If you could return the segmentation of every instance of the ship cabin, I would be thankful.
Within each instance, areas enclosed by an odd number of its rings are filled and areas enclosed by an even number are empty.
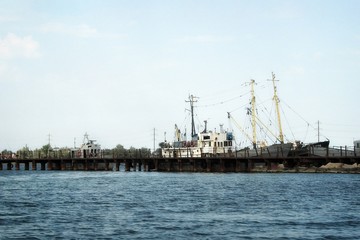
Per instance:
[[[355,154],[356,156],[360,156],[360,140],[355,140],[354,143],[354,148]]]
[[[354,143],[355,148],[360,149],[360,140],[355,140]]]
[[[214,132],[210,131],[205,133],[201,133],[199,137],[199,146],[202,150],[202,156],[203,156],[226,155],[227,154],[232,152],[233,146],[233,134],[230,132],[220,131],[222,132]]]
[[[80,148],[75,148],[71,150],[71,154],[72,158],[99,158],[101,155],[101,148],[99,144],[95,143],[97,141],[95,140],[89,140],[88,136],[89,135],[85,134],[84,139],[84,141]]]
[[[233,142],[234,138],[232,133],[224,131],[221,126],[221,132],[211,131],[204,131],[196,135],[196,140],[190,141],[176,141],[171,144],[166,144],[162,149],[162,156],[166,158],[189,157],[199,157],[224,156],[228,156],[233,152],[234,146]]]

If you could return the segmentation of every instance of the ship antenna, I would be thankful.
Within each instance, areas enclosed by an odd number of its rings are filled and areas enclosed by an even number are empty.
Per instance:
[[[277,115],[278,120],[279,134],[279,138],[281,143],[284,143],[284,138],[282,128],[280,113],[279,109],[279,105],[280,101],[277,94],[277,88],[275,82],[276,81],[280,81],[275,79],[275,75],[276,74],[272,73],[272,79],[271,81],[273,82],[274,94],[273,99],[275,103]]]
[[[185,101],[185,102],[189,102],[190,103],[191,111],[191,120],[192,118],[191,127],[192,127],[191,134],[192,138],[196,136],[196,133],[194,119],[194,103],[197,102],[196,98],[198,98],[198,97],[191,95],[189,97],[189,101]]]

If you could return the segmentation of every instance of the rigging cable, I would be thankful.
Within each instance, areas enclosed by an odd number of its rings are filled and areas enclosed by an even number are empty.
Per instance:
[[[282,99],[282,103],[283,101],[287,107],[292,111],[305,122],[309,125],[307,126],[309,126],[315,130],[316,130],[318,129],[311,124],[298,113],[293,109],[284,101]],[[327,139],[328,139],[325,135],[321,134],[321,136]]]
[[[239,98],[241,98],[245,96],[251,92],[246,93],[235,97],[233,97],[233,98],[222,101],[216,103],[204,105],[200,105],[196,107],[211,107],[224,104],[235,100]]]

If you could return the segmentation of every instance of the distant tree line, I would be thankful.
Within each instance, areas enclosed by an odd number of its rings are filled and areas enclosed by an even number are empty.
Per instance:
[[[30,150],[28,146],[26,146],[14,152],[5,149],[1,151],[0,155],[0,159],[19,158],[65,158],[71,156],[71,148],[63,147],[65,148],[54,148],[49,144],[47,144],[36,150]],[[116,157],[114,158],[141,157],[150,157],[152,154],[150,149],[144,147],[140,148],[131,147],[127,149],[123,145],[119,144],[113,149],[101,149],[101,156],[105,158],[109,158]]]

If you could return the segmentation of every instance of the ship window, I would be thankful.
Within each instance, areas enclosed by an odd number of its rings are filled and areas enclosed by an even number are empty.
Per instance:
[[[204,136],[204,140],[209,140],[210,138],[210,136]]]
[[[221,142],[221,147],[223,147],[223,142]]]
[[[357,143],[357,148],[360,148],[360,143]]]
[[[211,147],[211,142],[209,142],[209,147]]]
[[[225,147],[229,145],[227,143],[229,142],[225,141],[224,144]]]

